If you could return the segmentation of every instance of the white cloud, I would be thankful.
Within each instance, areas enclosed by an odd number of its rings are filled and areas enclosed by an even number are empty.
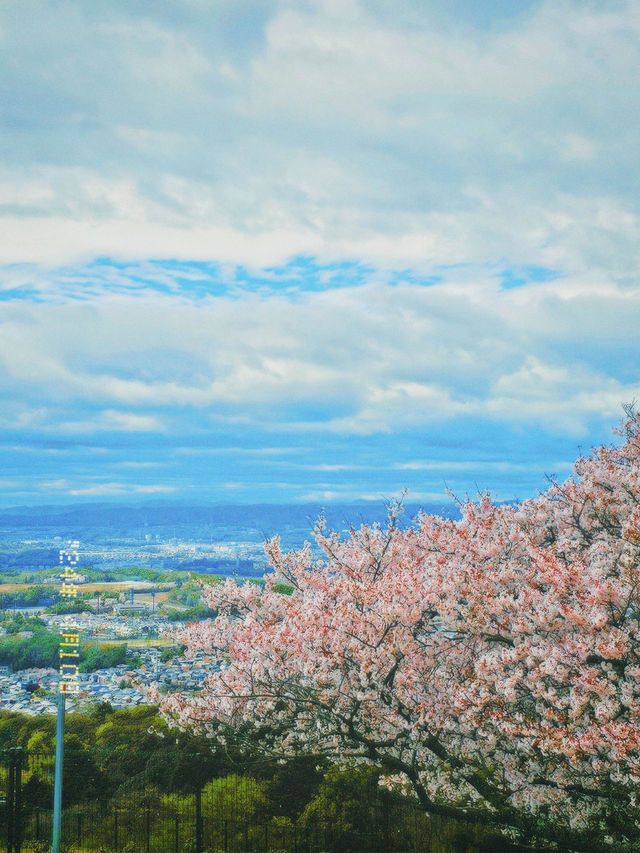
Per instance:
[[[161,428],[161,422],[158,418],[151,416],[113,410],[108,410],[100,414],[99,419],[100,428],[105,429],[123,430],[129,432],[139,432],[154,431]]]
[[[132,469],[136,470],[140,469],[155,468],[159,466],[160,462],[153,462],[129,461],[120,462],[114,463],[114,467]]]
[[[437,3],[407,4],[390,19],[380,4],[356,3],[340,13],[323,3],[224,4],[224,11],[197,4],[179,10],[167,3],[141,9],[119,2],[105,9],[69,1],[63,21],[42,0],[5,4],[6,85],[14,95],[5,130],[10,155],[0,180],[0,197],[5,200],[1,257],[7,264],[26,260],[52,264],[96,256],[201,258],[263,266],[300,254],[357,258],[379,264],[416,266],[506,260],[555,266],[572,273],[600,269],[621,278],[638,274],[638,195],[634,180],[640,99],[635,79],[640,53],[640,15],[635,2],[539,2],[526,4],[527,12],[482,26],[471,4],[460,26]],[[38,71],[47,59],[47,78]]]
[[[310,490],[301,495],[299,499],[302,502],[308,502],[317,503],[337,501],[354,501],[359,500],[375,502],[378,506],[396,500],[404,500],[405,502],[422,501],[430,502],[435,501],[449,503],[451,499],[445,491],[406,491],[402,489],[398,489],[362,492],[352,485],[344,488],[319,488]]]
[[[79,486],[68,479],[62,478],[57,480],[41,481],[38,485],[39,490],[45,492],[62,492],[73,497],[88,497],[111,496],[169,494],[175,491],[175,487],[163,484],[142,484],[119,482],[100,482]]]
[[[125,483],[101,483],[85,487],[68,489],[67,492],[70,496],[79,497],[113,496],[142,495],[169,494],[176,491],[175,487],[164,485],[141,485]]]
[[[114,410],[107,410],[96,413],[93,417],[66,421],[62,420],[57,422],[53,428],[63,434],[88,435],[103,431],[127,432],[132,433],[161,431],[163,427],[161,419],[151,415],[133,413]]]
[[[637,347],[637,318],[640,314],[640,289],[579,279],[541,283],[504,291],[488,274],[475,280],[451,274],[448,280],[429,286],[402,283],[392,286],[382,281],[306,294],[230,295],[191,302],[173,297],[104,297],[58,304],[7,303],[0,311],[4,329],[0,342],[0,394],[15,402],[4,410],[10,422],[47,428],[53,422],[66,433],[105,431],[146,432],[194,428],[207,431],[216,423],[369,434],[467,418],[488,417],[509,422],[539,423],[574,432],[582,430],[592,416],[616,420],[622,402],[638,396],[640,376],[620,355]]]
[[[64,13],[44,0],[9,0],[0,11],[3,159],[0,171],[0,388],[3,431],[83,443],[85,434],[101,441],[180,445],[171,462],[211,457],[229,485],[245,483],[233,467],[295,455],[301,476],[308,461],[339,481],[348,469],[356,478],[371,470],[369,457],[309,459],[307,449],[274,447],[281,439],[294,446],[301,433],[312,446],[319,435],[364,448],[371,437],[456,429],[468,447],[473,423],[585,437],[593,424],[618,420],[621,401],[639,397],[637,319],[640,315],[640,199],[636,180],[640,122],[640,7],[629,0],[523,0],[519,4],[399,0],[391,6],[374,0],[220,0],[215,4],[161,0],[153,4],[64,2]],[[57,477],[52,467],[42,477],[77,495],[121,487],[108,476],[89,481]],[[270,485],[321,495],[362,495],[362,483],[312,483]],[[199,448],[206,437],[224,448]],[[399,464],[418,462],[413,449]]]
[[[451,460],[419,460],[405,463],[399,463],[392,466],[393,470],[412,471],[421,471],[464,472],[476,470],[506,472],[504,473],[519,472],[529,472],[533,469],[544,472],[546,468],[530,461],[524,462],[480,460],[457,461]],[[563,461],[553,463],[553,469],[569,469],[574,463]]]
[[[174,450],[175,455],[198,456],[223,456],[227,455],[240,456],[258,456],[256,457],[287,456],[301,453],[301,448],[297,447],[271,447],[249,448],[237,446],[231,447],[179,447]]]

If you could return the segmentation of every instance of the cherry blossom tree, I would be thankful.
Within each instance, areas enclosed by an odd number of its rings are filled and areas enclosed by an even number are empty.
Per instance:
[[[276,757],[304,753],[341,760],[377,763],[388,775],[389,782],[413,793],[426,812],[505,826],[521,838],[558,840],[576,850],[632,849],[640,837],[640,554],[640,417],[629,408],[617,446],[599,448],[576,462],[573,476],[563,484],[552,480],[546,493],[518,505],[494,505],[487,496],[464,503],[460,521],[422,515],[413,526],[400,527],[397,506],[390,511],[388,527],[362,526],[344,539],[317,524],[314,536],[323,558],[309,546],[284,554],[277,538],[266,544],[273,569],[262,586],[231,581],[205,587],[205,599],[220,614],[213,622],[191,625],[179,637],[190,650],[215,649],[228,663],[196,698],[173,695],[164,700],[164,710],[183,726],[194,726],[219,738],[245,736]]]

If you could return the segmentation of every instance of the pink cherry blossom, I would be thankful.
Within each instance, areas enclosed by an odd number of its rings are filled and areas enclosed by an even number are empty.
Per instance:
[[[215,650],[226,663],[197,697],[169,696],[163,709],[182,725],[195,726],[217,737],[247,737],[278,757],[304,752],[344,761],[376,762],[389,773],[389,783],[409,787],[427,812],[492,822],[532,833],[528,817],[543,811],[551,834],[564,832],[575,849],[596,850],[609,844],[605,837],[640,839],[640,813],[636,804],[640,769],[640,417],[629,410],[619,446],[601,447],[577,461],[572,478],[517,506],[495,506],[487,496],[464,504],[460,521],[424,515],[404,529],[397,525],[399,508],[391,509],[387,527],[363,526],[342,539],[319,522],[313,534],[323,557],[319,561],[310,546],[285,554],[277,537],[265,545],[273,568],[263,587],[230,581],[204,587],[206,602],[219,612],[215,621],[190,626],[179,635],[189,650]],[[624,809],[626,828],[610,827],[610,813]]]

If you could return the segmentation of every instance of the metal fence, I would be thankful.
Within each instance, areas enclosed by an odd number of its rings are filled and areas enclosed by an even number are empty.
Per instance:
[[[446,821],[427,818],[413,802],[392,796],[375,784],[361,789],[356,800],[340,794],[294,816],[267,798],[265,781],[248,773],[232,773],[222,777],[198,780],[196,771],[175,790],[163,790],[152,771],[139,774],[117,789],[101,793],[99,781],[92,776],[86,752],[75,754],[70,750],[65,757],[65,803],[62,826],[63,851],[78,853],[455,853],[475,849],[469,829]],[[52,818],[51,803],[54,764],[53,755],[10,749],[0,753],[0,851],[11,853],[44,853],[49,850]]]

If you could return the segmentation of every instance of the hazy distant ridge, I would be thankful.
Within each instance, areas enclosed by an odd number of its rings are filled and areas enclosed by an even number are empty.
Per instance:
[[[278,504],[187,506],[182,504],[144,505],[125,506],[105,503],[87,503],[63,506],[16,507],[0,511],[0,534],[37,529],[43,532],[62,536],[79,534],[81,530],[90,529],[119,532],[124,528],[151,528],[180,529],[211,527],[212,534],[217,528],[236,528],[244,534],[251,531],[260,539],[294,529],[310,533],[316,519],[323,513],[330,528],[341,529],[349,526],[377,522],[384,523],[387,517],[387,510],[382,500],[378,502],[334,504],[324,507],[320,504]],[[459,515],[455,504],[412,504],[406,504],[403,519],[405,523],[414,519],[420,510],[450,517]]]

